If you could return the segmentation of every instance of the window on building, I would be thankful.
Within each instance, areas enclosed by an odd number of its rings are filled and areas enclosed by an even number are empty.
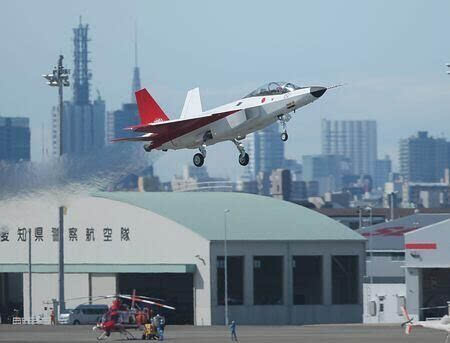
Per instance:
[[[392,252],[391,255],[391,260],[394,261],[404,261],[405,259],[405,253],[403,252]]]
[[[244,256],[227,256],[227,271],[228,279],[227,277],[228,289],[228,305],[242,305],[244,296]],[[217,289],[218,305],[224,305],[225,301],[224,297],[225,293],[225,271],[224,273],[225,262],[223,256],[217,256]]]
[[[357,304],[359,296],[359,285],[358,281],[359,275],[358,260],[358,256],[332,256],[332,300],[333,304]]]
[[[293,256],[293,299],[294,305],[313,304],[322,304],[323,285],[322,282],[322,256]]]
[[[254,274],[254,305],[278,305],[283,304],[283,256],[254,256],[254,266],[253,270]]]

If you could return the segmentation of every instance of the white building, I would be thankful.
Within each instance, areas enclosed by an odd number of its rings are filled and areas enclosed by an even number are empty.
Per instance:
[[[0,204],[0,308],[5,317],[13,306],[22,306],[26,317],[29,311],[28,284],[28,227],[32,233],[32,315],[44,314],[49,301],[58,297],[58,207],[62,202],[68,209],[64,217],[65,259],[65,288],[66,308],[72,308],[85,301],[73,298],[130,292],[134,289],[140,294],[161,298],[178,309],[174,312],[166,313],[169,323],[205,325],[224,324],[224,245],[224,219],[226,214],[228,237],[228,280],[230,317],[243,324],[284,324],[362,322],[362,279],[365,259],[364,238],[343,225],[315,212],[295,204],[266,197],[237,193],[157,193],[111,192],[87,196],[76,196],[60,201],[50,194],[24,199],[5,201]],[[13,294],[16,303],[11,304]]]
[[[419,301],[417,279],[418,274],[414,264],[410,272],[406,272],[409,263],[404,261],[410,261],[412,257],[408,253],[407,237],[414,236],[415,232],[421,231],[425,227],[433,227],[442,223],[449,223],[450,214],[426,214],[419,213],[361,229],[357,231],[367,238],[366,267],[366,275],[364,279],[363,292],[364,311],[363,322],[368,323],[399,323],[405,321],[400,307],[407,305],[408,309],[412,309],[416,314]],[[414,292],[408,291],[408,287],[414,287]],[[446,260],[442,257],[441,262],[445,264]],[[415,286],[408,286],[409,282]],[[427,305],[431,298],[427,298]]]
[[[450,299],[450,219],[448,219],[405,234],[405,246],[406,288],[408,296],[407,307],[410,314],[416,318],[424,319],[441,317],[448,313],[448,306]]]

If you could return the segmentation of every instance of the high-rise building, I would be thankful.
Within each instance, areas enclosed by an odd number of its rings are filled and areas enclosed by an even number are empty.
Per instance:
[[[389,156],[387,154],[384,159],[382,159],[376,160],[375,171],[374,180],[374,184],[376,188],[383,188],[385,183],[388,182],[389,178],[389,174],[391,173],[392,169],[392,162]]]
[[[101,98],[99,92],[96,100],[90,101],[90,80],[92,76],[88,66],[89,59],[88,56],[88,25],[83,25],[80,20],[79,26],[73,29],[74,35],[73,41],[74,45],[73,91],[73,100],[64,102],[63,129],[63,153],[70,154],[82,154],[102,148],[105,143],[105,103]],[[53,151],[55,155],[59,155],[59,139],[60,135],[59,114],[58,108],[54,107],[52,115],[52,139]]]
[[[30,161],[30,136],[29,119],[22,117],[0,117],[0,160],[9,161],[13,161],[13,162],[22,160],[26,161]]]
[[[282,168],[284,160],[284,145],[280,138],[279,126],[277,122],[261,130],[257,131],[247,136],[247,138],[244,142],[246,150],[249,155],[250,159],[244,176],[246,179],[255,180],[258,174],[261,172],[270,174],[273,170]]]
[[[135,31],[135,65],[133,73],[132,88],[131,99],[131,103],[136,103],[135,92],[141,89],[140,72],[138,65],[138,54],[137,35]]]
[[[106,126],[106,130],[107,142],[111,142],[111,140],[117,138],[138,136],[137,134],[130,130],[124,130],[124,128],[137,125],[140,123],[139,115],[136,101],[135,92],[141,89],[140,72],[138,65],[137,54],[137,42],[135,38],[135,66],[133,71],[133,75],[131,87],[131,102],[123,104],[121,109],[107,113]]]
[[[290,171],[286,169],[277,169],[273,170],[270,176],[271,185],[270,190],[270,194],[272,197],[284,200],[290,200],[292,193],[292,180]]]
[[[128,137],[132,137],[136,136],[136,133],[130,130],[124,130],[124,128],[137,125],[140,123],[139,115],[138,110],[136,103],[129,103],[127,104],[123,104],[121,109],[113,112],[113,119],[114,123],[113,127],[114,133],[113,138]]]
[[[377,158],[377,128],[376,121],[372,120],[328,120],[324,119],[322,122],[322,154],[326,154],[341,155],[351,159],[351,166],[352,174],[361,175],[375,175],[375,166]]]
[[[449,167],[449,143],[443,138],[434,138],[428,135],[427,131],[419,131],[417,135],[404,139],[400,140],[400,149],[399,154],[400,172],[406,181],[413,182],[439,182],[444,176],[445,168]]]
[[[303,170],[303,180],[308,181],[317,181],[319,186],[318,191],[320,195],[326,192],[332,192],[340,190],[343,184],[343,176],[349,174],[349,162],[346,157],[339,155],[305,155],[302,160]]]

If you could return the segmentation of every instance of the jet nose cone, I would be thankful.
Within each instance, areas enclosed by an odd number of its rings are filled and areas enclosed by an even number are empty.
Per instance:
[[[318,98],[320,97],[326,92],[327,88],[323,87],[311,87],[310,90],[310,95],[311,93],[314,97]]]

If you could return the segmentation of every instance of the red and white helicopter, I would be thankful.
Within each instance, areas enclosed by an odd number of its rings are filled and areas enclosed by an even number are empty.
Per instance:
[[[249,156],[246,152],[241,141],[249,134],[274,123],[279,120],[284,128],[280,138],[285,142],[288,138],[286,124],[291,118],[290,113],[316,100],[326,92],[327,87],[300,87],[288,82],[272,82],[260,87],[243,98],[207,111],[203,111],[198,87],[188,92],[180,118],[171,121],[146,89],[135,92],[141,123],[126,129],[143,134],[137,137],[119,138],[112,141],[144,141],[149,143],[144,145],[144,149],[148,152],[155,149],[164,151],[182,149],[197,149],[201,151],[193,156],[194,165],[198,167],[203,165],[206,154],[206,146],[229,140],[234,143],[239,152],[239,162],[243,167],[249,163]]]
[[[134,335],[128,330],[132,329],[143,330],[146,323],[151,323],[153,316],[153,312],[150,308],[150,306],[155,306],[171,310],[175,310],[174,307],[155,301],[160,299],[151,298],[143,296],[136,296],[134,291],[132,295],[124,295],[120,294],[100,297],[95,300],[114,298],[112,303],[108,310],[103,316],[101,322],[97,323],[93,328],[94,331],[97,330],[103,331],[101,335],[96,338],[99,340],[105,339],[115,332],[119,333],[127,339],[135,339]],[[128,307],[124,302],[126,301],[131,302],[131,306]]]
[[[430,329],[438,330],[446,332],[446,336],[445,343],[447,343],[450,335],[450,315],[444,315],[441,319],[435,320],[419,321],[415,321],[413,317],[411,319],[405,307],[402,307],[402,311],[406,321],[402,323],[402,327],[405,327],[405,333],[409,335],[413,327],[422,327]],[[444,307],[434,307],[437,308],[446,308]]]

